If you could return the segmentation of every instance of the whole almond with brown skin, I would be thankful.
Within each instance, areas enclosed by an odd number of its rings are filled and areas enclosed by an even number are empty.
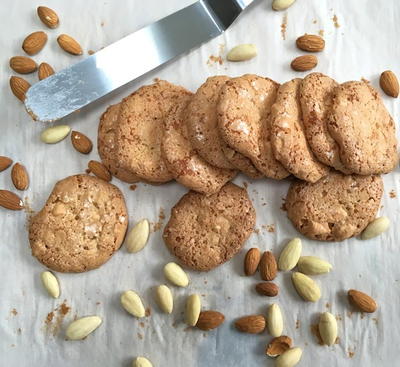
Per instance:
[[[0,190],[0,206],[7,209],[14,210],[20,210],[24,208],[23,203],[20,197],[12,192],[7,190]]]
[[[296,44],[298,48],[304,51],[313,52],[319,52],[323,50],[325,46],[325,42],[323,38],[319,36],[315,35],[307,35],[307,34],[300,37],[296,39]]]
[[[93,145],[90,139],[85,135],[77,131],[72,131],[71,136],[71,141],[74,148],[79,152],[83,154],[88,154],[92,151]]]
[[[44,62],[40,64],[38,68],[38,76],[39,80],[42,80],[54,74],[54,69],[47,63]]]
[[[396,76],[392,71],[388,70],[382,73],[380,77],[380,85],[382,89],[387,95],[392,97],[397,98],[399,94],[399,84],[398,80]]]
[[[371,313],[375,312],[378,306],[377,305],[376,301],[368,295],[364,293],[357,290],[352,289],[348,291],[348,298],[350,303],[359,310],[363,312],[370,313]]]
[[[266,322],[264,316],[260,315],[249,315],[251,316],[246,316],[239,319],[235,321],[235,325],[236,329],[242,332],[254,334],[262,333],[265,329],[266,325]]]
[[[20,77],[14,76],[13,75],[10,79],[10,87],[12,92],[17,98],[23,102],[24,102],[26,93],[30,87],[31,85],[24,79]]]
[[[82,55],[83,52],[81,47],[79,43],[74,39],[70,36],[65,34],[61,34],[57,39],[57,41],[60,47],[65,51],[73,55]]]
[[[258,283],[255,288],[258,294],[265,296],[272,297],[273,297],[277,296],[279,292],[279,288],[275,283],[271,282],[261,282],[263,283]]]
[[[304,55],[296,58],[292,61],[291,66],[293,70],[298,71],[307,71],[312,69],[317,66],[318,62],[317,56],[313,55]]]
[[[11,159],[5,156],[0,156],[0,172],[4,171],[5,170],[9,167],[10,167],[13,162]]]
[[[267,252],[264,252],[261,258],[259,268],[261,279],[268,281],[275,279],[275,278],[277,274],[277,263],[274,255],[269,251],[265,251]]]
[[[53,10],[47,7],[43,6],[39,6],[37,9],[37,13],[41,21],[48,27],[52,29],[56,28],[59,24],[59,18],[56,12]]]
[[[99,178],[104,180],[108,182],[111,181],[112,177],[110,173],[106,167],[101,163],[97,161],[92,160],[88,162],[88,167],[89,171]]]
[[[24,56],[15,56],[10,59],[9,64],[12,69],[16,72],[22,74],[28,74],[33,72],[37,70],[37,66],[36,62],[32,59],[28,57]]]
[[[245,257],[244,264],[244,272],[246,276],[250,276],[254,274],[256,271],[259,265],[261,254],[260,255],[260,250],[257,248],[251,248],[247,253]]]
[[[223,314],[217,311],[204,311],[200,313],[198,320],[196,324],[196,327],[202,330],[207,331],[214,329],[218,327],[224,322],[225,318]]]
[[[11,178],[14,185],[16,189],[21,190],[26,190],[29,186],[29,177],[25,167],[19,163],[17,163],[12,167],[11,174]]]
[[[283,335],[278,337],[273,338],[267,346],[265,351],[266,355],[270,356],[271,357],[276,357],[284,353],[284,352],[292,347],[292,339],[287,336]]]
[[[29,55],[34,55],[41,51],[45,45],[47,41],[48,38],[46,33],[42,31],[36,31],[38,32],[34,32],[27,36],[23,42],[22,49]]]

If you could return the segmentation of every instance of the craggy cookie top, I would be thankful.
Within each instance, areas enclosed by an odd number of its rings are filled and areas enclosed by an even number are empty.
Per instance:
[[[398,161],[397,144],[394,121],[386,109],[376,90],[368,83],[355,81],[351,81],[342,84],[335,90],[332,111],[329,120],[328,127],[330,133],[340,147],[340,157],[343,164],[352,172],[365,175],[387,173],[394,169]]]
[[[227,159],[224,154],[221,147],[221,141],[218,130],[217,121],[217,104],[221,89],[225,83],[229,78],[225,76],[215,76],[209,78],[197,91],[193,96],[188,106],[187,113],[187,120],[186,122],[191,143],[201,157],[211,164],[220,168],[231,169],[235,168]]]
[[[275,158],[272,152],[270,141],[269,117],[272,105],[275,101],[279,84],[270,79],[261,77],[256,75],[246,74],[246,75],[232,79],[226,82],[222,88],[218,106],[218,122],[220,133],[225,142],[232,148],[245,156],[250,158],[259,170],[267,176],[280,179],[290,175]]]
[[[95,177],[84,175],[77,175],[65,178],[56,184],[43,209],[32,218],[29,228],[29,238],[33,256],[50,269],[62,272],[84,272],[98,267],[105,263],[121,245],[124,238],[128,223],[128,217],[124,199],[119,189],[115,186]]]
[[[306,181],[315,182],[328,173],[329,168],[318,161],[313,154],[308,144],[305,136],[300,103],[299,98],[299,94],[301,79],[295,79],[280,86],[276,101],[272,107],[271,126],[272,133],[271,140],[276,159],[280,161],[287,170],[297,177]]]
[[[129,171],[133,172],[138,176],[147,181],[154,182],[166,182],[172,179],[173,175],[169,172],[161,153],[161,143],[164,132],[164,120],[173,105],[184,96],[190,94],[187,90],[164,81],[158,81],[158,82],[141,88],[123,100],[121,107],[119,121],[119,127],[116,133],[116,142],[115,151],[120,160],[121,167]]]
[[[345,175],[339,172],[331,171],[329,175],[314,184],[300,181],[292,183],[288,192],[285,204],[289,218],[300,232],[310,238],[325,241],[341,241],[347,238],[357,235],[374,219],[379,208],[383,190],[383,180],[378,176]]]
[[[245,189],[239,187],[229,182],[216,194],[207,196],[191,191],[184,195],[172,209],[170,219],[165,228],[163,236],[166,244],[169,249],[184,265],[195,270],[208,271],[229,260],[240,250],[254,229],[256,213]]]
[[[311,73],[302,80],[300,88],[300,98],[305,134],[310,147],[318,160],[326,165],[330,166],[345,173],[349,173],[341,163],[339,151],[339,147],[328,131],[328,116],[331,111],[333,100],[333,93],[338,84],[335,80],[321,73]]]
[[[162,143],[162,150],[168,169],[176,180],[183,185],[191,189],[208,195],[219,191],[222,186],[233,178],[236,172],[232,170],[218,168],[209,164],[202,158],[198,154],[191,144],[186,123],[187,106],[191,98],[189,95],[183,97],[172,107],[168,116],[165,120],[165,131]]]
[[[98,129],[98,153],[103,163],[111,173],[112,175],[125,182],[130,183],[138,182],[141,179],[134,174],[134,173],[121,168],[120,166],[118,157],[115,152],[115,133],[118,123],[120,104],[116,104],[108,107],[101,117]]]

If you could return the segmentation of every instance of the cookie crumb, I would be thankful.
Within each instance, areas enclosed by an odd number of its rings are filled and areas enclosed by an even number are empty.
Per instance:
[[[353,351],[349,346],[348,351],[348,356],[349,358],[353,358],[355,354],[355,348],[353,348]]]
[[[17,310],[14,308],[9,312],[14,316],[17,316],[18,314]]]
[[[223,61],[222,56],[220,56],[210,55],[208,60],[207,63],[208,66],[211,66],[217,63],[220,65],[224,64],[223,63]]]
[[[46,318],[45,321],[45,322],[49,324],[50,323],[51,323],[54,317],[54,312],[49,312],[51,313],[48,313]]]
[[[337,321],[342,321],[342,316],[339,314],[338,313],[335,317]]]
[[[323,345],[324,344],[320,334],[318,324],[312,324],[310,327],[311,332],[316,338],[319,345]]]
[[[100,305],[102,303],[98,301],[97,303],[96,301],[96,305]]]
[[[331,306],[329,302],[327,302],[325,306],[328,310],[329,308],[330,310]]]
[[[338,18],[335,13],[332,19],[333,22],[335,27],[338,28],[340,27],[340,24],[338,22]]]
[[[11,344],[10,347],[15,347],[15,344]]]
[[[300,328],[301,324],[300,320],[298,318],[296,321],[295,328],[298,329]]]
[[[286,40],[287,21],[287,15],[286,12],[283,16],[281,26],[281,31],[282,39],[285,40]]]
[[[22,329],[20,328],[17,329],[17,334],[21,335],[20,334],[22,333]]]
[[[318,33],[321,37],[324,37],[324,30],[322,29],[320,29]]]
[[[257,234],[261,233],[260,232],[260,229],[256,228],[255,228],[253,232]]]
[[[317,23],[317,20],[315,18],[312,23],[315,24]]]
[[[101,23],[101,27],[102,27],[106,24],[105,23],[103,20]]]
[[[286,202],[286,198],[282,198],[282,202],[283,200],[281,207],[279,208],[283,211],[287,211]]]
[[[92,55],[96,52],[95,51],[90,49],[89,51],[88,49],[88,54],[91,55]]]
[[[137,333],[138,338],[141,340],[143,339],[143,335],[141,333]]]
[[[133,184],[129,186],[129,189],[133,191],[135,191],[137,187],[137,185],[135,184]]]
[[[159,218],[158,222],[154,223],[153,222],[153,227],[152,231],[155,232],[159,230],[163,227],[165,218],[165,213],[163,208],[161,207],[160,206],[159,214],[158,218]]]
[[[145,326],[144,322],[141,322],[139,323],[140,327],[144,328]]]
[[[57,307],[52,311],[48,313],[45,320],[46,328],[46,333],[55,336],[58,334],[61,328],[64,318],[69,312],[71,308],[67,305],[66,300],[64,300],[62,304]],[[56,312],[58,312],[57,316],[56,317]]]
[[[378,319],[374,317],[373,319],[372,317],[373,322],[377,325],[378,323]]]
[[[151,308],[149,307],[147,308],[146,308],[145,312],[145,316],[148,317],[151,315]]]
[[[353,312],[351,311],[347,311],[346,316],[347,314],[347,318],[348,316],[350,319],[353,314]]]
[[[391,190],[389,193],[390,198],[396,198],[397,195],[396,194],[395,190]]]

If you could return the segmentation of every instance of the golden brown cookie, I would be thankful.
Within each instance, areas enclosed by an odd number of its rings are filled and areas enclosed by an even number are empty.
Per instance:
[[[193,190],[208,195],[213,194],[219,191],[223,185],[229,181],[235,176],[236,171],[218,168],[211,165],[198,155],[198,154],[191,144],[186,123],[187,106],[190,101],[191,96],[187,95],[181,98],[171,109],[168,116],[165,120],[165,130],[162,145],[162,150],[168,170],[172,173],[176,181]]]
[[[128,226],[128,216],[123,195],[117,187],[93,176],[85,175],[74,175],[57,182],[43,209],[32,218],[29,228],[29,239],[33,256],[50,269],[61,272],[84,272],[97,268],[107,261],[122,244]]]
[[[302,80],[300,87],[300,99],[303,119],[306,138],[308,143],[316,158],[322,163],[345,173],[349,173],[341,162],[340,157],[339,147],[328,131],[328,117],[331,111],[333,100],[333,93],[335,89],[339,84],[331,78],[321,73],[311,73]]]
[[[192,269],[202,271],[208,271],[231,259],[242,247],[253,231],[255,223],[256,213],[245,189],[239,187],[229,182],[216,194],[207,196],[191,191],[184,195],[172,209],[169,221],[164,230],[163,238],[171,253],[177,257],[181,263]]]
[[[226,82],[222,88],[218,106],[218,125],[221,136],[226,143],[233,149],[246,157],[250,158],[255,167],[267,177],[277,179],[281,179],[289,175],[285,168],[274,157],[271,145],[270,136],[271,131],[270,126],[270,118],[271,107],[275,101],[279,84],[268,78],[264,78],[256,75],[246,74],[246,75],[232,79]]]
[[[324,241],[340,241],[357,235],[374,219],[379,208],[383,190],[383,180],[378,176],[345,175],[336,171],[331,171],[328,175],[316,183],[309,183],[297,180],[290,185],[285,204],[288,216],[299,232],[309,238]]]
[[[105,165],[112,175],[125,182],[130,183],[134,183],[140,181],[140,178],[132,172],[120,168],[119,160],[115,152],[115,132],[118,127],[118,123],[120,104],[116,104],[108,107],[101,117],[98,129],[98,152],[103,164]]]
[[[192,145],[197,152],[205,161],[218,168],[231,169],[235,168],[227,159],[224,154],[221,147],[221,140],[219,134],[217,123],[217,110],[216,110],[221,88],[231,78],[224,76],[215,76],[209,78],[197,91],[193,96],[188,106],[187,113],[187,119],[186,123],[188,130],[189,138]]]
[[[328,124],[329,131],[333,138],[340,145],[340,158],[345,167],[352,172],[363,175],[387,173],[393,170],[398,163],[397,144],[394,122],[375,89],[369,83],[354,81],[341,84],[335,90],[332,111]]]
[[[307,142],[305,135],[299,98],[299,94],[301,79],[295,79],[280,86],[276,101],[272,107],[271,118],[271,140],[276,159],[280,161],[287,170],[297,177],[309,182],[315,182],[329,173],[329,168],[318,161],[313,154]]]
[[[161,153],[161,143],[164,132],[164,121],[171,107],[179,101],[182,97],[190,94],[187,90],[179,86],[174,85],[164,81],[158,81],[158,82],[141,88],[134,93],[124,99],[121,104],[119,123],[116,133],[116,137],[115,152],[120,164],[120,167],[128,171],[133,172],[143,180],[153,182],[165,182],[170,181],[173,177],[172,173],[168,171],[165,161]]]

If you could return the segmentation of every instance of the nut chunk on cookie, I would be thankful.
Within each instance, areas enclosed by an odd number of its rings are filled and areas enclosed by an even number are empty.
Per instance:
[[[56,184],[43,209],[32,218],[29,228],[29,239],[33,256],[50,269],[61,272],[84,272],[98,267],[105,263],[122,244],[128,226],[128,217],[124,199],[120,190],[115,186],[95,177],[84,175],[76,175],[65,178]]]
[[[378,176],[345,175],[341,173],[332,171],[328,176],[313,184],[301,181],[297,181],[291,184],[286,200],[287,213],[289,218],[300,233],[309,238],[324,241],[340,241],[358,235],[375,217],[379,207],[383,191],[383,180]]]
[[[191,191],[184,195],[171,211],[171,217],[163,233],[164,240],[171,253],[177,257],[181,263],[192,269],[202,271],[208,271],[231,259],[242,247],[254,229],[256,213],[245,189],[239,187],[229,182],[217,193],[211,196],[207,196]]]

